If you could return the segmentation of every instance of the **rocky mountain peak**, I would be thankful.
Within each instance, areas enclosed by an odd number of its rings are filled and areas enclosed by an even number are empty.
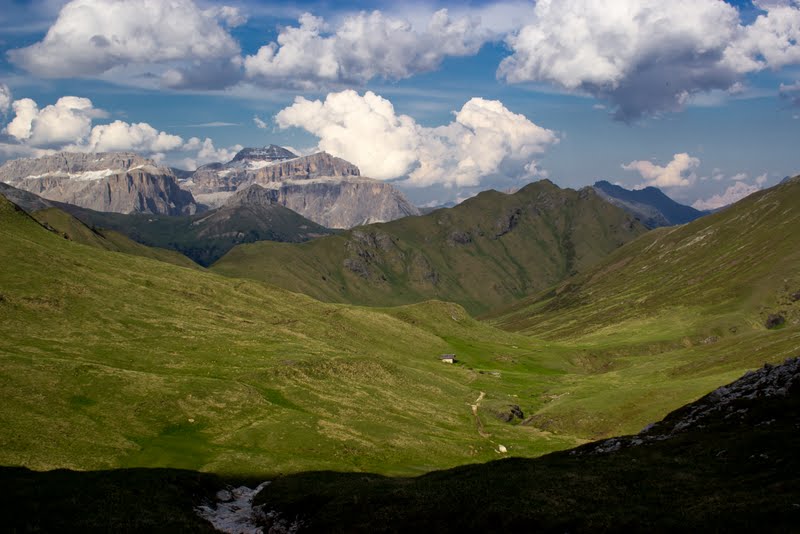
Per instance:
[[[270,166],[261,168],[255,171],[255,181],[264,182],[282,181],[288,179],[298,180],[325,177],[357,177],[361,175],[359,168],[346,160],[333,156],[325,152],[320,152],[308,156],[298,157],[294,159],[277,163]]]
[[[278,191],[274,189],[267,189],[257,184],[253,184],[236,192],[225,202],[224,207],[230,207],[247,205],[254,206],[261,206],[270,205],[278,203]]]
[[[98,211],[126,213],[139,212],[176,215],[194,213],[197,207],[192,194],[179,188],[176,175],[170,168],[158,166],[154,160],[129,152],[109,152],[99,153],[61,152],[37,158],[20,159],[8,161],[0,165],[0,181],[50,200],[68,203]]]
[[[244,148],[236,154],[230,163],[242,161],[250,161],[254,160],[271,162],[282,161],[297,158],[298,155],[282,147],[272,144],[261,148]]]

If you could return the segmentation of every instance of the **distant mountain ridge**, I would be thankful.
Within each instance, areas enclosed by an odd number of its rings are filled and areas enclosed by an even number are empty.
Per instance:
[[[277,191],[254,184],[233,194],[223,206],[212,210],[189,216],[163,216],[139,214],[119,214],[98,212],[64,204],[57,206],[92,228],[110,229],[119,232],[144,245],[169,249],[182,253],[202,266],[209,266],[236,245],[264,240],[284,242],[301,242],[334,232],[283,206],[279,201]]]
[[[181,186],[191,191],[199,201],[212,208],[220,206],[235,192],[254,184],[276,191],[276,202],[328,228],[349,228],[364,224],[389,221],[411,215],[419,215],[419,210],[408,202],[404,195],[390,184],[362,176],[357,166],[324,152],[299,157],[290,151],[274,145],[262,148],[244,148],[229,162],[204,165],[187,178],[181,180]]]
[[[11,160],[0,165],[0,180],[19,189],[29,191],[49,200],[64,202],[99,211],[123,213],[147,213],[169,215],[188,215],[197,212],[197,206],[191,193],[180,188],[175,174],[171,169],[157,165],[154,161],[129,152],[111,153],[89,153],[62,152],[44,157]]]
[[[638,190],[629,190],[602,180],[597,182],[591,187],[606,200],[624,209],[639,219],[642,223],[651,228],[684,224],[692,221],[707,214],[692,207],[680,204],[669,197],[656,187],[648,187]]]
[[[577,270],[582,270],[621,245],[644,233],[646,229],[625,212],[603,200],[590,188],[580,191],[559,188],[548,180],[528,185],[513,195],[492,191],[483,192],[451,209],[440,209],[428,215],[360,227],[338,235],[319,239],[301,246],[279,246],[265,242],[235,248],[212,267],[221,274],[256,278],[287,289],[304,293],[321,300],[380,306],[412,303],[432,299],[456,302],[475,312],[482,312],[544,288]]]

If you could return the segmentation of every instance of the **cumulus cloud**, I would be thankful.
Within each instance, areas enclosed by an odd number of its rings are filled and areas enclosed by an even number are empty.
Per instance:
[[[17,144],[7,144],[3,153],[23,155],[46,153],[48,149],[91,152],[112,151],[135,151],[152,155],[178,149],[184,144],[182,138],[156,129],[147,123],[129,123],[117,120],[107,124],[93,125],[93,120],[107,117],[107,113],[95,107],[90,99],[74,96],[63,96],[54,103],[40,109],[37,103],[28,97],[12,102],[13,118],[2,131]]]
[[[257,128],[261,129],[265,129],[269,127],[268,126],[267,122],[263,120],[259,117],[254,115],[253,120]]]
[[[71,148],[93,152],[133,151],[147,153],[156,153],[174,150],[182,146],[183,142],[182,137],[157,130],[147,123],[139,123],[131,124],[117,120],[109,124],[94,126],[87,140],[83,143],[75,145]]]
[[[57,19],[42,40],[28,47],[10,51],[9,56],[12,62],[35,74],[46,77],[65,77],[99,75],[117,66],[134,63],[145,64],[177,61],[218,62],[222,64],[239,54],[239,45],[223,25],[234,26],[245,21],[238,9],[224,6],[201,11],[192,0],[172,0],[168,2],[149,0],[72,0],[62,8]],[[180,78],[180,71],[174,71],[167,80],[177,85],[185,82],[185,78]],[[191,75],[183,72],[184,77]]]
[[[73,96],[65,96],[58,99],[56,103],[45,107],[40,110],[36,102],[28,98],[24,98],[13,102],[12,106],[14,117],[4,130],[15,139],[31,146],[42,147],[53,147],[63,145],[84,138],[90,133],[93,119],[103,117],[107,114],[102,111],[93,107],[90,99]]]
[[[418,29],[406,20],[386,15],[380,11],[364,12],[346,16],[338,27],[333,29],[321,18],[305,13],[299,19],[299,26],[287,26],[281,30],[276,41],[263,46],[253,55],[244,57],[245,74],[248,78],[267,85],[291,86],[304,89],[311,89],[333,84],[362,83],[374,78],[395,79],[406,78],[416,73],[436,69],[445,57],[474,55],[492,34],[481,26],[478,18],[466,15],[455,19],[451,18],[446,8],[433,13],[424,29]]]
[[[0,114],[6,115],[10,109],[13,98],[12,97],[12,93],[9,87],[5,83],[0,83]]]
[[[744,73],[762,70],[766,68],[777,69],[787,66],[800,63],[800,3],[795,0],[757,2],[755,5],[767,13],[759,15],[753,23],[740,29],[738,37],[725,51],[725,63],[740,72]]]
[[[638,172],[645,181],[639,188],[650,186],[659,187],[684,187],[692,185],[697,178],[692,170],[696,168],[700,165],[700,160],[685,153],[680,153],[674,155],[672,160],[665,166],[660,166],[646,160],[633,161],[627,164],[621,165],[624,170],[634,171]]]
[[[711,210],[723,207],[738,201],[761,189],[760,184],[756,185],[748,184],[743,181],[737,181],[735,184],[727,188],[723,193],[714,195],[707,199],[697,201],[692,205],[695,209],[702,210]]]
[[[743,26],[737,9],[722,0],[617,0],[610,2],[591,0],[539,0],[534,8],[534,20],[506,39],[513,54],[501,62],[497,75],[511,83],[535,81],[553,84],[570,91],[583,92],[611,101],[616,109],[615,118],[629,122],[646,115],[681,109],[700,92],[739,90],[744,73],[799,63],[800,12],[796,1],[762,2],[758,6],[765,11],[751,25]]]
[[[455,120],[446,125],[432,128],[421,126],[409,116],[396,113],[391,102],[371,92],[367,92],[362,96],[351,90],[329,94],[324,101],[311,101],[299,96],[293,105],[281,110],[274,119],[280,128],[301,127],[320,138],[319,148],[357,164],[365,175],[383,180],[405,177],[407,185],[426,186],[437,184],[464,186],[478,186],[482,178],[494,175],[517,177],[536,175],[538,171],[534,157],[559,140],[554,132],[538,126],[522,115],[511,112],[501,102],[475,98],[467,102],[455,115]]]
[[[227,148],[216,148],[211,138],[206,138],[202,141],[197,137],[192,137],[183,145],[182,150],[187,151],[197,151],[196,156],[185,158],[182,162],[184,167],[189,170],[194,170],[199,166],[209,163],[218,162],[228,162],[234,157],[236,153],[243,149],[243,146],[238,144]]]

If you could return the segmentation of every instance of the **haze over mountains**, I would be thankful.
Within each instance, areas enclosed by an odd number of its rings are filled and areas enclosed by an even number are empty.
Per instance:
[[[636,217],[644,224],[650,228],[683,224],[690,222],[704,215],[706,213],[691,207],[680,204],[671,199],[659,189],[653,186],[637,190],[628,190],[620,186],[612,184],[607,181],[598,181],[592,186],[604,199],[624,209]]]

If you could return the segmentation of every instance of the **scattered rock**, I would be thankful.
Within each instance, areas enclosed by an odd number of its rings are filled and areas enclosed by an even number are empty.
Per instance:
[[[497,452],[504,454],[508,452],[506,447],[502,445],[498,444]]]
[[[710,336],[702,341],[701,343],[704,344],[711,344],[715,343],[720,339],[716,336]]]
[[[791,298],[794,303],[795,302],[800,301],[800,291],[798,291],[791,295]]]
[[[362,260],[358,259],[346,258],[343,262],[343,266],[355,274],[365,279],[370,277],[370,272],[366,265]]]
[[[495,417],[503,421],[508,423],[512,422],[515,418],[520,420],[524,420],[524,415],[519,405],[509,405],[509,410],[505,411],[495,412]]]
[[[472,239],[471,235],[467,232],[455,231],[450,234],[448,240],[451,244],[458,245],[465,245],[471,243]]]
[[[773,329],[781,326],[785,324],[786,320],[784,316],[779,314],[770,314],[767,319],[765,325],[767,329]]]

